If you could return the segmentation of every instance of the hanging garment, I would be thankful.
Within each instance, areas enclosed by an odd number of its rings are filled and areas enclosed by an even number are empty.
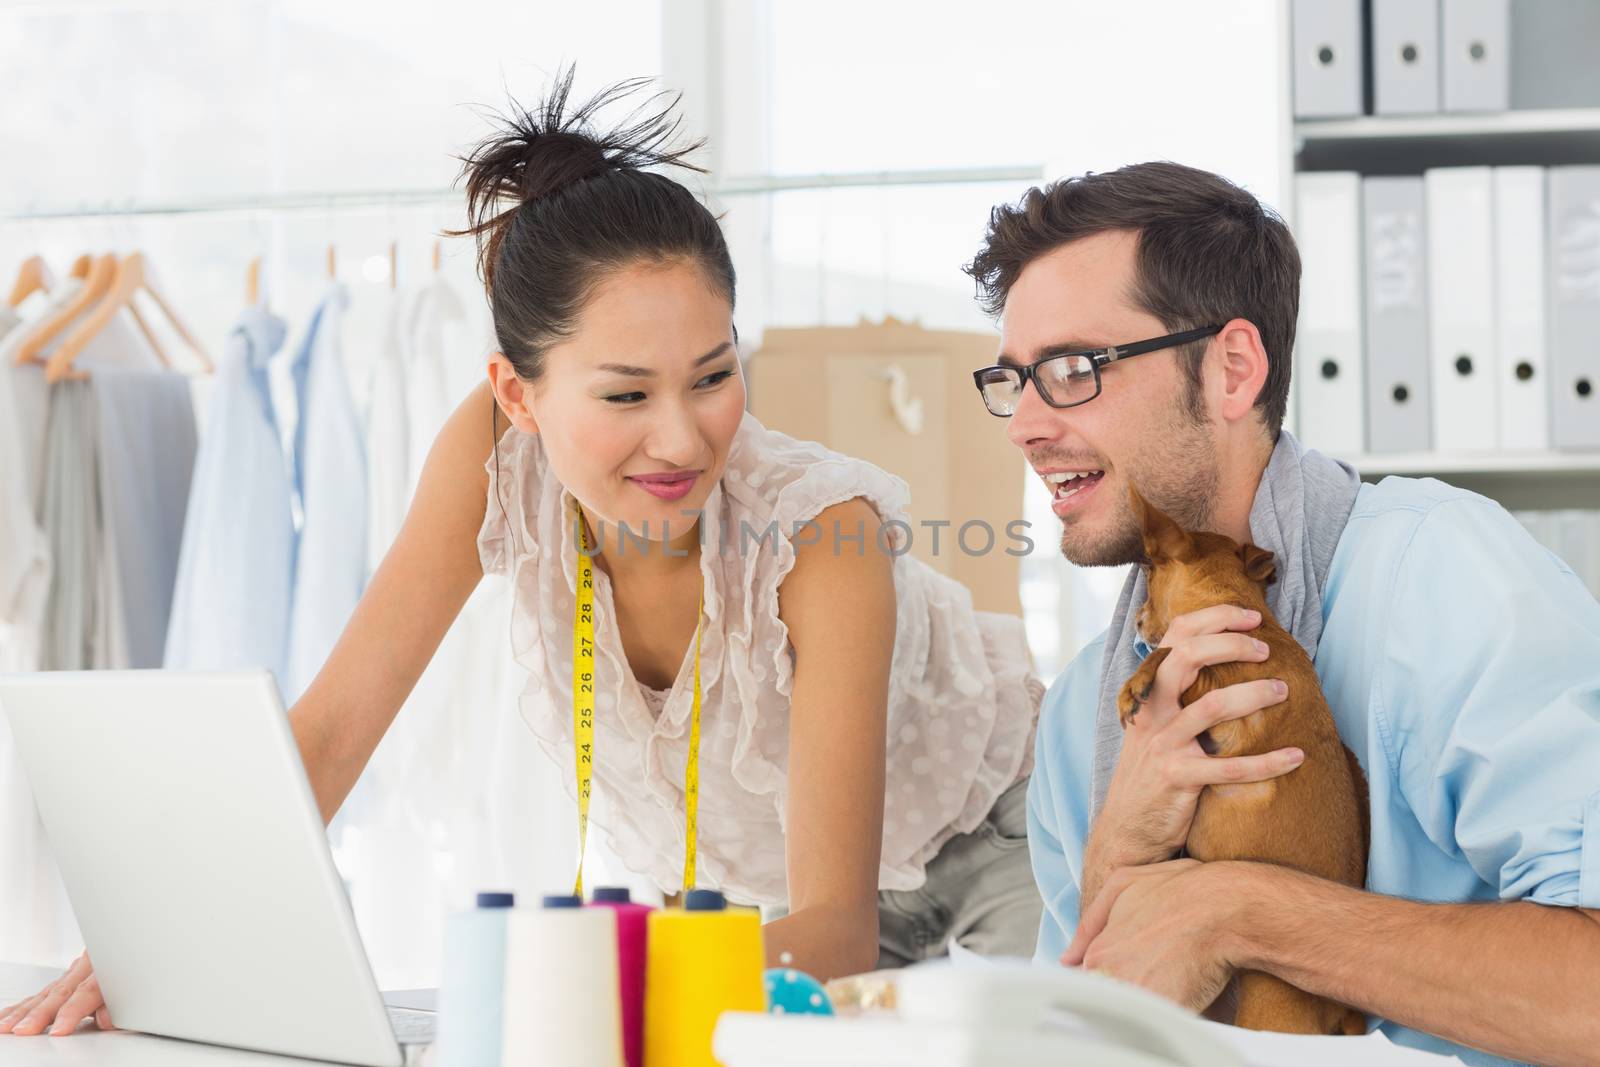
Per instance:
[[[200,443],[184,527],[165,654],[167,668],[216,670],[267,669],[282,683],[285,671],[296,541],[292,505],[292,486],[270,388],[269,367],[285,341],[285,322],[261,308],[246,309],[229,335],[218,366],[207,429]]]
[[[13,367],[11,338],[20,338],[20,318],[10,308],[0,308],[0,673],[36,670],[40,629],[49,582],[50,559],[47,535],[38,524],[32,467],[39,448],[27,448],[13,383],[26,369]]]
[[[367,468],[362,427],[352,399],[344,364],[340,326],[350,297],[342,285],[332,287],[314,316],[292,368],[299,413],[293,460],[293,483],[301,503],[303,519],[296,555],[289,644],[284,682],[287,701],[298,699],[323,665],[359,600],[366,576]]]
[[[401,529],[414,485],[409,468],[411,420],[407,375],[408,355],[405,342],[406,313],[411,300],[404,290],[393,291],[382,343],[372,369],[365,440],[368,462],[367,577],[374,572]]]
[[[96,614],[103,588],[99,571],[103,563],[96,450],[94,407],[87,382],[63,381],[51,389],[45,445],[45,479],[42,491],[42,522],[48,534],[53,565],[44,617],[40,659],[41,670],[84,670],[96,666],[96,637],[100,632]]]
[[[89,384],[96,406],[102,524],[107,537],[106,557],[115,563],[103,573],[115,575],[115,600],[102,617],[120,611],[120,624],[109,629],[123,634],[126,667],[141,669],[162,666],[197,444],[193,404],[188,377],[170,372],[143,372],[105,368],[96,370]]]
[[[484,357],[493,334],[467,315],[466,308],[456,289],[440,275],[419,292],[411,307],[406,345],[411,453],[409,463],[411,489],[415,489],[431,447],[448,418],[476,384],[484,380]]]

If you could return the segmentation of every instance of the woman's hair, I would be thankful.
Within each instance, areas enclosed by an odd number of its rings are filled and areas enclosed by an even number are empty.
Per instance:
[[[597,285],[610,274],[634,264],[690,263],[700,268],[712,290],[734,303],[735,274],[727,244],[715,217],[686,187],[650,168],[672,166],[703,173],[686,159],[703,141],[671,149],[682,120],[671,114],[678,98],[659,93],[647,98],[612,131],[595,129],[595,112],[642,89],[645,78],[614,84],[571,112],[567,108],[574,68],[559,74],[544,101],[532,112],[512,103],[494,133],[461,159],[468,201],[468,227],[451,236],[473,235],[478,241],[479,272],[489,294],[498,345],[523,381],[539,379],[548,347],[573,335],[581,310]]]

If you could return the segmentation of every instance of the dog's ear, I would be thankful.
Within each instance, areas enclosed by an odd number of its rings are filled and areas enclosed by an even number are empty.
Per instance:
[[[1254,581],[1269,584],[1275,580],[1276,568],[1274,553],[1248,542],[1240,546],[1239,553],[1247,576]]]
[[[1152,562],[1162,559],[1187,558],[1191,553],[1192,541],[1188,534],[1168,516],[1143,498],[1131,481],[1128,490],[1133,513],[1141,528],[1146,558]]]

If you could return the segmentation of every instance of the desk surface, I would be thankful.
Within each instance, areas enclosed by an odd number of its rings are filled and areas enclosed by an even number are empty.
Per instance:
[[[0,1062],[9,1067],[199,1067],[279,1067],[323,1063],[312,1060],[245,1051],[121,1031],[101,1032],[89,1026],[68,1037],[0,1035]],[[60,970],[0,962],[0,1008],[36,993],[59,974]],[[430,1058],[424,1052],[420,1059],[425,1065]]]

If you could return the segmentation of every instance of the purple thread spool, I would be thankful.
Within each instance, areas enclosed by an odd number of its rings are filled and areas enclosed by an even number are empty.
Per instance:
[[[643,1026],[646,966],[647,926],[648,915],[653,909],[646,905],[633,903],[628,889],[624,887],[597,887],[594,891],[590,907],[610,907],[616,914],[618,934],[618,961],[624,1053],[628,1067],[643,1067]]]

